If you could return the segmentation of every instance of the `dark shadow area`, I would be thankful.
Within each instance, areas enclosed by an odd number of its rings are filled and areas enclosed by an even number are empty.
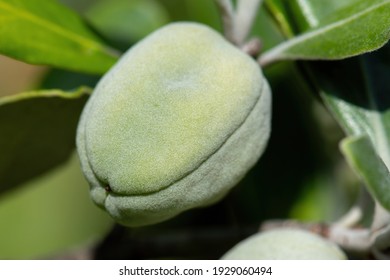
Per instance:
[[[317,83],[318,87],[334,98],[341,99],[356,106],[369,110],[377,110],[381,112],[387,111],[390,106],[390,45],[388,42],[387,45],[376,51],[357,57],[336,61],[321,61],[308,63],[306,69],[309,75],[313,77]]]

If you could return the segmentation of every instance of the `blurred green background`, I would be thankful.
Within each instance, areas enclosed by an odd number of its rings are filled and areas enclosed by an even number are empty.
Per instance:
[[[0,259],[83,258],[218,258],[235,243],[256,231],[263,220],[292,218],[307,221],[331,221],[344,212],[350,205],[357,194],[358,182],[345,163],[338,150],[338,143],[343,136],[341,130],[302,77],[296,65],[288,63],[279,63],[264,70],[266,76],[269,80],[273,91],[273,109],[272,134],[266,153],[240,184],[221,202],[209,208],[191,210],[167,222],[154,226],[137,229],[126,229],[114,224],[108,216],[92,204],[88,195],[88,186],[80,171],[77,155],[73,154],[67,162],[44,175],[0,196]],[[89,25],[105,40],[118,49],[124,51],[152,31],[171,21],[192,21],[201,22],[221,31],[221,26],[217,10],[212,1],[208,0],[61,0],[61,2],[84,16]],[[94,86],[100,77],[30,65],[0,56],[0,95],[7,95],[39,88],[57,88],[69,90],[82,85]],[[262,8],[250,36],[260,36],[265,50],[282,41],[283,37],[266,11]]]

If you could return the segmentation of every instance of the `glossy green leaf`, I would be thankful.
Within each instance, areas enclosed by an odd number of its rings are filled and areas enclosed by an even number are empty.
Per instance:
[[[382,164],[377,162],[373,167],[374,158],[379,157],[390,170],[390,82],[389,78],[390,68],[390,44],[386,44],[388,45],[373,53],[350,59],[336,62],[318,62],[310,64],[310,69],[321,91],[321,95],[327,106],[349,136],[359,136],[366,135],[371,142],[376,155],[371,155],[372,160],[362,161],[361,165],[368,165],[364,167],[356,168],[359,172],[365,172],[360,175],[364,178],[370,189],[379,191],[372,191],[380,202],[380,196],[386,196],[387,193],[379,193],[380,188],[372,184],[378,179],[372,178],[366,179],[374,173],[366,171]],[[353,155],[350,153],[355,159],[361,155]],[[367,151],[370,148],[363,146]],[[356,142],[358,148],[360,142]],[[352,151],[357,152],[357,148]],[[385,207],[389,205],[382,205]]]
[[[291,11],[290,12],[294,18],[294,23],[297,28],[297,33],[301,33],[306,30],[311,28],[315,28],[321,25],[325,22],[330,18],[334,18],[334,15],[337,15],[341,9],[343,9],[349,6],[359,5],[360,0],[329,0],[325,1],[311,0],[280,0],[287,4]],[[346,11],[351,12],[350,16],[354,13],[354,9],[347,8]]]
[[[331,16],[338,13],[342,9],[349,5],[357,5],[362,0],[329,0],[325,1],[311,0],[265,0],[265,5],[268,11],[278,25],[280,29],[288,39],[296,35],[304,32],[311,28],[316,28],[327,19]]]
[[[377,199],[382,206],[388,210],[390,210],[390,175],[389,170],[378,155],[376,150],[367,136],[359,136],[355,137],[350,137],[343,140],[341,144],[341,148],[350,165],[363,179],[368,187],[369,192]]]
[[[65,92],[57,90],[45,90],[23,93],[12,96],[0,98],[0,193],[8,190],[26,181],[38,176],[66,160],[74,149],[76,129],[80,113],[89,95],[90,90],[86,88],[81,88],[73,92]]]
[[[280,60],[292,59],[311,60],[330,60],[341,59],[365,53],[379,48],[385,44],[390,38],[390,0],[374,0],[370,1],[362,0],[339,10],[338,11],[320,22],[315,22],[316,27],[289,40],[264,53],[260,58],[260,62],[264,65]]]
[[[86,26],[77,14],[53,0],[0,0],[0,53],[28,63],[37,64],[42,64],[82,72],[103,74],[117,61],[117,55],[114,50],[104,45]]]

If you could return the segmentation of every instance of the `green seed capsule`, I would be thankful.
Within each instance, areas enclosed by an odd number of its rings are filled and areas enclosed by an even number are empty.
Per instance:
[[[156,223],[170,218],[187,209],[209,205],[221,199],[245,174],[256,162],[265,148],[270,132],[271,100],[269,87],[259,67],[254,60],[230,44],[219,34],[208,27],[195,23],[174,23],[157,30],[127,51],[119,61],[101,80],[95,89],[84,110],[78,128],[77,147],[83,171],[91,186],[91,196],[95,203],[106,210],[119,223],[130,226],[139,226]]]

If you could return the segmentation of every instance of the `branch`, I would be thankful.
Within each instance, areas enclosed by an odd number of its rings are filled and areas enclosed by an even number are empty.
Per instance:
[[[241,50],[254,58],[258,56],[262,48],[262,42],[259,40],[261,39],[253,38],[247,42],[243,45],[242,44]]]
[[[361,221],[363,216],[363,212],[362,208],[357,205],[355,205],[343,216],[336,222],[333,224],[336,226],[347,228],[350,228],[356,225]]]
[[[358,225],[360,223],[366,218],[368,210],[366,209],[371,209],[372,206],[374,206],[374,202],[371,196],[365,187],[361,185],[359,194],[357,199],[355,203],[346,214],[333,223],[334,226],[339,226],[347,228],[351,228]]]
[[[377,232],[373,238],[374,239],[373,244],[372,252],[374,256],[378,259],[386,260],[390,260],[390,225],[388,225],[388,226],[384,228]]]
[[[300,229],[309,231],[318,234],[322,236],[327,236],[328,234],[329,227],[327,224],[321,223],[304,223],[294,220],[271,220],[264,222],[260,227],[260,231],[266,231],[281,228],[285,228]]]
[[[262,1],[263,0],[238,0],[237,9],[235,20],[235,35],[236,41],[238,45],[243,45],[251,29]]]
[[[354,228],[347,228],[339,226],[330,226],[329,229],[327,239],[337,244],[345,250],[348,251],[363,254],[369,255],[372,244],[370,236],[370,232],[368,229]]]
[[[290,228],[306,230],[312,232],[321,236],[337,244],[345,250],[356,253],[368,255],[370,252],[372,241],[370,237],[370,232],[368,229],[350,228],[335,225],[320,223],[302,223],[297,221],[291,220],[283,221],[277,220],[272,221],[267,221],[261,226],[260,230],[269,230],[277,228]]]
[[[228,40],[234,44],[236,44],[235,29],[234,24],[235,26],[235,16],[232,1],[230,0],[215,0],[215,2],[220,12],[221,16],[224,34],[227,40]]]
[[[280,55],[284,50],[286,48],[287,44],[285,41],[284,43],[280,43],[280,44],[263,53],[257,60],[261,67],[264,67],[281,60]]]
[[[376,202],[375,206],[375,210],[373,220],[371,227],[371,231],[374,232],[378,231],[386,227],[390,224],[390,213],[385,209],[377,202]]]
[[[250,31],[257,14],[259,7],[263,0],[238,0],[237,7],[237,11],[235,11],[231,0],[214,0],[219,10],[221,15],[223,28],[225,37],[236,46],[243,46],[246,39]]]
[[[372,251],[374,256],[378,259],[390,259],[390,213],[385,209],[376,201],[374,217],[371,227],[372,237],[372,244],[373,242]]]

